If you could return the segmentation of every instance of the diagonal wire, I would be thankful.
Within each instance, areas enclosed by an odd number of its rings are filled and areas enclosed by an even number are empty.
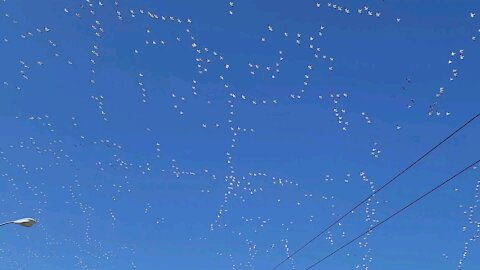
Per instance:
[[[386,222],[402,212],[416,203],[442,187],[443,186],[457,177],[480,162],[480,158],[466,167],[449,178],[445,180],[430,190],[398,210],[387,218],[377,224],[348,242],[343,245],[324,257],[317,261],[313,264],[309,266],[306,270],[312,269],[314,267],[324,261],[338,252],[349,245],[365,235],[372,232],[375,229]]]
[[[412,163],[405,168],[384,184],[378,189],[373,192],[368,196],[364,199],[358,203],[332,223],[296,250],[282,261],[272,268],[272,270],[276,269],[299,252],[305,248],[319,237],[322,235],[351,213],[353,212],[376,194],[393,182],[399,177],[418,163],[439,147],[479,117],[480,113],[478,113],[471,118],[450,134],[444,139],[431,148],[425,153]]]

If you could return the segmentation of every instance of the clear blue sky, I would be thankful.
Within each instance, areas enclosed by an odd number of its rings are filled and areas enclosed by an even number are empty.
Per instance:
[[[124,0],[50,1],[1,0],[0,9],[0,221],[33,216],[39,224],[29,229],[11,225],[0,228],[0,269],[269,269],[394,175],[480,110],[480,2],[463,0],[413,1],[317,1],[249,1]],[[315,269],[477,269],[480,264],[480,244],[469,239],[480,236],[479,169],[471,169],[437,192],[321,264]],[[480,121],[476,121],[351,215],[279,269],[303,269],[384,218],[479,157]]]

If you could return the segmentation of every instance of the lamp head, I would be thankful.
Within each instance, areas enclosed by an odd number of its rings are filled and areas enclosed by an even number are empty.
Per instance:
[[[12,222],[15,224],[20,225],[25,227],[29,227],[33,226],[36,222],[36,220],[32,218],[21,218],[23,219],[19,219]]]

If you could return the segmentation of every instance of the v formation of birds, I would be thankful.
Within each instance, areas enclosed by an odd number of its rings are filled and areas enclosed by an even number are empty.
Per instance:
[[[480,109],[479,81],[478,75],[480,22],[476,14],[480,7],[475,1],[440,1],[439,7],[411,2],[379,1],[167,1],[96,0],[54,1],[0,0],[0,217],[6,221],[30,215],[39,222],[29,229],[4,226],[0,243],[0,269],[271,269],[351,206],[381,186],[391,175]],[[480,254],[480,217],[477,210],[480,199],[480,176],[474,166],[462,180],[445,188],[430,201],[388,225],[377,235],[373,232],[329,260],[327,269],[423,269],[430,264],[436,269],[478,269]],[[479,153],[477,122],[400,181],[399,185],[370,198],[363,206],[323,235],[305,251],[290,258],[281,269],[304,269],[316,258],[338,247],[361,231],[374,226],[393,211]]]

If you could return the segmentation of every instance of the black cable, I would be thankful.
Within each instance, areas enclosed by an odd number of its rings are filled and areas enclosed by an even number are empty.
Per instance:
[[[416,199],[395,212],[387,218],[377,224],[345,244],[308,267],[306,270],[312,269],[314,267],[336,253],[357,240],[367,234],[372,232],[373,230],[392,218],[399,214],[414,204],[421,200],[446,184],[475,165],[480,162],[480,160],[477,160],[452,176],[436,186]]]
[[[395,175],[395,176],[385,183],[378,189],[373,192],[367,197],[361,201],[348,211],[339,218],[332,223],[315,236],[300,247],[282,261],[272,268],[272,270],[276,269],[285,262],[294,256],[306,247],[311,243],[330,229],[337,224],[347,216],[383,189],[394,181],[408,170],[414,166],[419,162],[444,143],[480,116],[480,113],[478,113],[462,125],[440,142],[433,147],[412,163],[400,172]]]

